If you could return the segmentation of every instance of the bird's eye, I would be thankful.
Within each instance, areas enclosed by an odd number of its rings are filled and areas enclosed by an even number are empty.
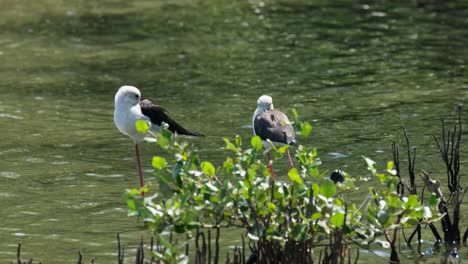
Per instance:
[[[138,100],[139,96],[138,94],[137,94],[135,94],[135,98],[137,98]]]

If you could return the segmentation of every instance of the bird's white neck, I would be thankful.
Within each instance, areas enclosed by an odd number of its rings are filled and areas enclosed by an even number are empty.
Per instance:
[[[139,109],[140,113],[141,112],[141,108],[139,104],[134,104],[125,100],[118,100],[120,101],[116,101],[115,107],[116,111],[118,109],[120,111],[128,111],[130,109]]]

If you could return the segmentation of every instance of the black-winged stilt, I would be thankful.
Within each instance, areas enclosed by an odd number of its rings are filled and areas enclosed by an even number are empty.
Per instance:
[[[267,140],[269,140],[276,146],[288,145],[297,146],[298,144],[295,138],[295,132],[287,116],[282,112],[274,109],[272,99],[272,97],[267,95],[261,95],[257,102],[257,108],[254,113],[252,118],[254,135],[256,135],[260,137],[264,146],[267,150],[267,158],[270,171],[273,181],[275,178],[273,168],[270,162],[270,151],[271,147]],[[290,167],[293,169],[294,165],[290,155],[289,148],[287,151]]]
[[[115,96],[115,101],[114,122],[119,131],[133,139],[135,143],[135,148],[138,167],[140,188],[144,186],[141,168],[138,143],[142,141],[143,139],[151,137],[151,133],[143,134],[137,131],[135,124],[137,120],[147,121],[149,123],[151,132],[159,132],[162,124],[170,131],[173,133],[181,135],[198,136],[204,136],[203,134],[187,130],[174,120],[167,111],[158,105],[155,105],[150,99],[142,99],[140,91],[136,87],[130,86],[121,86]]]

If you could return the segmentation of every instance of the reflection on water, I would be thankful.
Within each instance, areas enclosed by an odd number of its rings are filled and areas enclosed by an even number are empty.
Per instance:
[[[456,103],[464,103],[468,96],[466,60],[468,56],[468,11],[466,3],[454,2],[418,7],[414,2],[358,1],[351,2],[307,1],[173,1],[169,2],[127,1],[85,1],[65,2],[54,0],[32,2],[6,0],[0,3],[0,93],[0,123],[2,139],[0,143],[0,220],[0,261],[7,262],[14,260],[16,242],[23,241],[25,258],[34,257],[49,263],[67,263],[76,260],[78,250],[102,263],[115,261],[115,234],[120,231],[124,240],[136,244],[145,229],[136,219],[126,217],[126,206],[122,198],[125,189],[138,185],[132,143],[115,129],[112,118],[114,92],[123,84],[134,85],[167,109],[185,125],[209,136],[203,139],[193,139],[204,158],[221,163],[222,137],[251,136],[250,120],[260,94],[271,94],[277,108],[289,113],[294,107],[303,119],[311,121],[314,126],[312,144],[316,146],[324,163],[322,170],[330,172],[339,167],[354,175],[366,174],[361,155],[369,156],[383,165],[390,156],[390,143],[395,140],[404,146],[402,128],[407,127],[413,145],[418,148],[417,168],[444,175],[432,135],[440,134],[440,118],[451,115]],[[144,144],[142,157],[147,178],[151,180],[151,156],[161,150],[150,144]],[[279,171],[286,172],[287,163],[279,165]],[[358,201],[363,199],[357,195],[349,198]]]

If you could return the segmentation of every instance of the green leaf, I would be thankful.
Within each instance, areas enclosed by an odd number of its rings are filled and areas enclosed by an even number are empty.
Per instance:
[[[204,185],[212,192],[217,192],[219,189],[211,183],[209,182],[208,182]]]
[[[225,148],[228,150],[231,150],[237,153],[238,152],[239,152],[238,148],[231,142],[230,141],[228,138],[223,138],[224,142],[225,140],[226,146]]]
[[[276,209],[276,205],[275,204],[271,202],[267,202],[267,208],[271,210],[275,210]]]
[[[186,225],[188,230],[193,230],[193,229],[201,227],[201,224],[197,221],[189,221]]]
[[[387,164],[387,170],[389,171],[393,170],[394,164],[394,162],[392,161],[388,161]]]
[[[261,138],[259,136],[255,136],[251,138],[251,144],[253,148],[257,150],[257,151],[262,149],[263,146]]]
[[[368,170],[372,172],[372,174],[375,174],[376,172],[376,170],[374,166],[375,166],[375,162],[369,158],[368,158],[364,156],[363,157],[367,165],[368,169]]]
[[[313,183],[312,185],[313,197],[316,198],[320,192],[320,187],[317,183]]]
[[[180,207],[183,208],[185,204],[191,196],[192,193],[189,191],[187,192],[186,192],[182,198],[180,203]]]
[[[204,162],[202,162],[201,165],[202,171],[206,174],[210,176],[214,176],[216,172],[215,168],[210,162],[206,161]]]
[[[148,121],[142,120],[137,120],[135,123],[136,130],[141,133],[144,134],[145,134],[149,131],[150,127],[150,125]]]
[[[277,151],[282,154],[285,153],[289,146],[290,145],[285,145],[281,147],[277,150]]]
[[[407,208],[413,208],[419,205],[418,196],[416,195],[410,195],[408,198],[408,200],[405,205],[406,205]]]
[[[317,178],[321,175],[320,174],[318,167],[313,167],[315,168],[311,168],[309,171],[309,175],[315,178]]]
[[[167,149],[170,142],[168,138],[163,136],[164,135],[158,134],[158,142],[161,148],[166,149]]]
[[[342,227],[344,225],[344,221],[345,217],[343,213],[337,212],[335,213],[334,213],[330,219],[331,224],[332,224],[336,227]]]
[[[298,184],[298,185],[302,185],[303,183],[301,178],[296,168],[292,168],[288,173],[288,175],[291,180],[292,181]]]
[[[336,192],[336,187],[333,181],[329,179],[327,179],[323,181],[320,187],[320,194],[321,194],[327,198],[329,198],[333,196]]]
[[[154,156],[152,160],[152,166],[157,169],[165,169],[167,165],[166,159],[162,157],[158,156]]]
[[[323,215],[319,212],[314,212],[316,213],[313,213],[311,217],[313,221],[314,220],[317,220],[321,218],[322,216]]]
[[[299,240],[307,234],[308,226],[309,225],[303,224],[299,224],[299,223],[295,225],[292,228],[291,232],[291,236],[294,240],[298,241]]]
[[[423,209],[423,214],[425,219],[431,219],[433,216],[433,214],[429,206],[424,206]]]
[[[310,133],[312,131],[312,127],[307,121],[301,123],[301,134],[304,138],[308,138],[307,137]]]
[[[235,140],[236,146],[239,147],[242,145],[242,140],[240,136],[238,135],[236,135]]]
[[[166,249],[166,251],[167,251],[173,255],[175,255],[176,251],[176,247],[169,241],[165,239],[164,238],[163,236],[158,233],[155,233],[156,239],[156,240],[159,244],[160,245]]]
[[[382,182],[382,184],[386,182],[387,180],[387,176],[385,174],[381,173],[376,173],[375,175],[379,180],[381,184]]]
[[[174,164],[172,171],[172,177],[178,187],[182,187],[182,182],[181,175],[180,175],[182,171],[183,167],[183,163],[182,162],[178,162]]]
[[[225,162],[224,160],[223,166],[224,170],[225,170],[229,173],[231,173],[231,172],[234,168],[235,167],[234,164],[233,160],[231,158],[227,158]]]
[[[394,168],[394,162],[392,161],[388,161],[387,164],[387,172],[390,173],[390,174],[395,176],[397,173],[397,172]]]
[[[419,224],[420,222],[418,219],[410,217],[410,219],[409,217],[406,221],[406,223],[412,226],[415,226]]]
[[[298,120],[298,114],[296,110],[294,109],[292,109],[293,117],[294,121],[297,122]]]
[[[436,194],[434,193],[432,193],[428,200],[428,204],[430,207],[434,207],[438,205],[438,199]]]
[[[377,214],[377,218],[378,222],[382,225],[384,225],[389,221],[390,217],[389,213],[383,210],[380,210]]]

